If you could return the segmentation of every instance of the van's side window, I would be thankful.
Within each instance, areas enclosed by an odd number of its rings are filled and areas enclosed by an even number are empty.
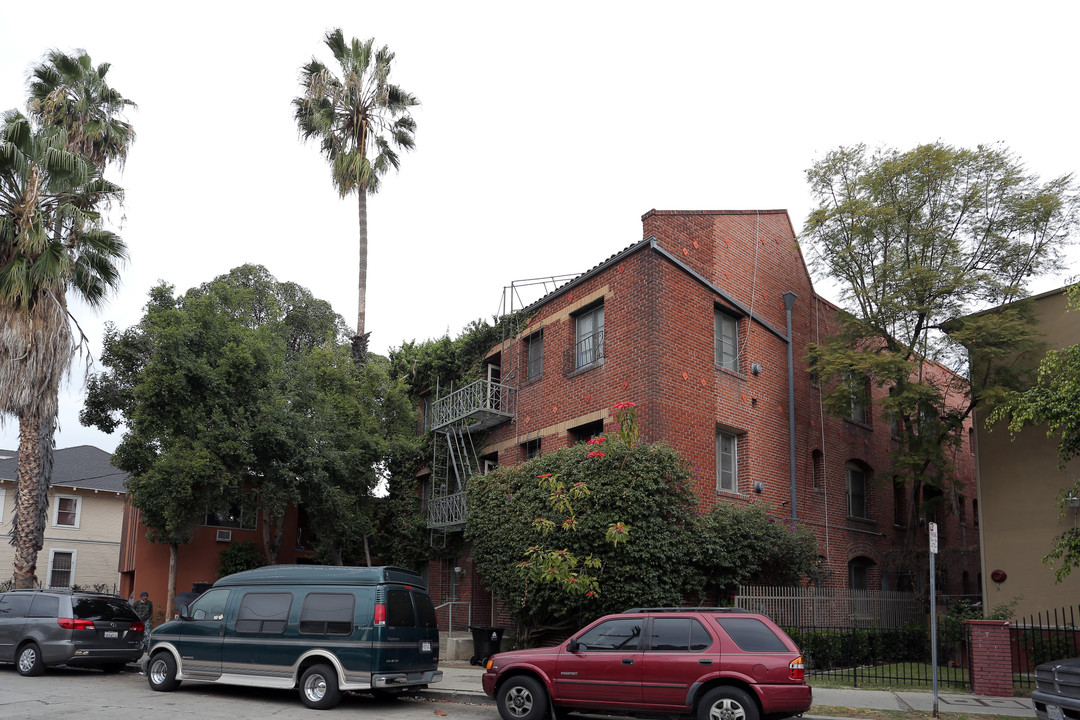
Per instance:
[[[280,634],[285,631],[292,601],[292,593],[287,593],[248,592],[242,598],[237,612],[236,627],[236,632],[270,634]]]
[[[350,594],[310,593],[304,599],[299,620],[299,631],[303,634],[351,635],[354,615],[354,596]]]
[[[387,594],[387,627],[416,627],[416,621],[410,592],[406,590],[389,590]]]
[[[206,592],[194,601],[189,609],[190,618],[197,621],[220,621],[224,619],[224,613],[229,594],[229,589],[213,589]]]

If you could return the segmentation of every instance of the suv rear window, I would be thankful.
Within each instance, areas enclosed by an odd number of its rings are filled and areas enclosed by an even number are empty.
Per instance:
[[[120,598],[96,597],[72,597],[73,616],[78,619],[112,621],[140,621],[128,602]]]
[[[786,652],[790,649],[767,625],[756,618],[742,618],[727,616],[716,616],[716,621],[727,633],[740,649],[749,652]]]

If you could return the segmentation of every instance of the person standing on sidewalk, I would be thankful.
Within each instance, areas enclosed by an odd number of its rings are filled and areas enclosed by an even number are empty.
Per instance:
[[[131,604],[136,614],[145,624],[143,644],[145,649],[148,646],[153,617],[153,603],[149,598],[148,591],[141,591],[139,600]]]

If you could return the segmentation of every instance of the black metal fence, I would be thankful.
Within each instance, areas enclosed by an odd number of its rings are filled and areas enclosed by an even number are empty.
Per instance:
[[[1014,619],[1011,624],[1010,631],[1012,648],[1014,687],[1024,690],[1034,689],[1035,683],[1035,669],[1037,665],[1053,660],[1080,656],[1080,605],[1075,608],[1067,607]]]

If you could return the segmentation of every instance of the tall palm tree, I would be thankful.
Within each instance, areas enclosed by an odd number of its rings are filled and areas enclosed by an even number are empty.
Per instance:
[[[122,190],[101,176],[107,162],[123,162],[134,135],[130,125],[117,117],[130,103],[103,82],[109,65],[94,68],[85,52],[71,57],[53,50],[31,76],[30,119],[15,111],[5,113],[0,124],[0,411],[18,416],[20,440],[16,499],[11,541],[15,549],[14,586],[31,588],[36,581],[36,557],[42,546],[46,516],[46,494],[51,475],[59,386],[76,350],[67,303],[67,290],[72,290],[92,306],[99,306],[119,281],[118,265],[128,254],[120,237],[102,227],[99,207],[122,201]]]
[[[302,139],[319,138],[322,151],[331,165],[333,182],[342,197],[354,191],[358,196],[359,232],[359,300],[356,336],[353,341],[354,357],[362,360],[366,353],[368,335],[365,330],[367,258],[367,194],[377,192],[381,177],[391,167],[399,169],[399,158],[395,149],[411,150],[414,146],[415,123],[410,109],[420,104],[416,98],[390,82],[391,63],[395,56],[386,46],[376,49],[373,38],[361,42],[354,38],[346,43],[340,28],[326,32],[325,41],[340,69],[339,77],[314,57],[301,71],[302,95],[294,99],[295,117]]]

